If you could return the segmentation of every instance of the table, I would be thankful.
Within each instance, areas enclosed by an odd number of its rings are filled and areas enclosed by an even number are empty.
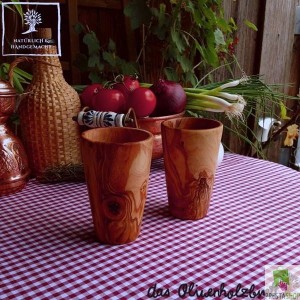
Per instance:
[[[170,216],[168,210],[163,164],[162,159],[152,163],[148,195],[144,215],[141,234],[137,240],[131,244],[116,246],[102,245],[95,240],[85,183],[42,184],[31,179],[25,189],[18,193],[0,198],[0,230],[1,234],[0,269],[0,299],[179,299],[200,299],[195,292],[207,292],[206,299],[225,299],[226,291],[237,291],[237,286],[250,289],[248,299],[264,289],[264,265],[300,265],[300,173],[279,164],[238,155],[226,153],[224,159],[217,172],[209,214],[206,218],[196,221],[188,221],[178,220]],[[221,294],[211,294],[208,289],[219,290]]]

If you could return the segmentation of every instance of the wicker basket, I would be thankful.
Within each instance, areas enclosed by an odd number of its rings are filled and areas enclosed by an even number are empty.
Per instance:
[[[25,60],[32,62],[33,79],[25,92],[25,96],[22,100],[18,110],[20,118],[20,126],[22,134],[22,139],[28,155],[31,170],[38,180],[51,182],[83,179],[84,175],[82,166],[80,150],[80,135],[78,127],[72,119],[80,110],[80,103],[79,94],[64,80],[61,64],[57,56],[36,56],[32,58],[19,57],[11,65],[10,72],[12,72],[14,67]],[[40,50],[37,54],[56,54],[57,50],[56,46],[50,46],[49,48]],[[51,29],[40,29],[40,37],[51,39]]]

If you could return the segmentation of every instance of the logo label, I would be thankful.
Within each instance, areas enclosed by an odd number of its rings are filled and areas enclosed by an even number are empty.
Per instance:
[[[2,2],[2,56],[61,56],[61,38],[60,34],[61,28],[60,7],[59,3],[26,2]],[[52,39],[42,38],[35,38],[34,34],[39,27],[48,28],[52,28]],[[56,45],[57,49],[57,54],[37,54],[35,50],[49,47],[51,45]],[[13,31],[11,22],[13,18],[19,18]],[[16,11],[16,6],[21,7],[21,13]],[[51,20],[49,20],[49,16],[51,16]],[[56,19],[52,19],[54,15]]]
[[[265,299],[300,299],[300,265],[266,265],[265,268]]]

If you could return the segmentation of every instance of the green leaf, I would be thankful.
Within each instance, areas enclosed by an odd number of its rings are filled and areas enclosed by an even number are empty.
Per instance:
[[[226,45],[226,44],[223,33],[222,32],[219,28],[217,29],[216,29],[214,33],[215,39],[216,46],[217,45]]]
[[[94,72],[90,72],[89,76],[89,80],[90,79],[92,83],[97,83],[101,82],[101,78],[98,72],[92,71]]]
[[[14,73],[13,80],[19,81],[21,84],[28,84],[31,83],[24,78],[18,74],[16,73]]]
[[[185,73],[192,70],[193,68],[192,62],[186,57],[181,55],[180,54],[177,58],[178,62],[179,62],[182,69]]]
[[[21,16],[21,17],[23,21],[23,12],[21,4],[14,4],[15,7],[20,16]],[[20,2],[18,0],[14,2]]]
[[[17,67],[16,66],[13,70],[14,75],[15,74],[18,74],[20,77],[28,80],[32,80],[32,74],[29,73]]]
[[[282,101],[279,102],[280,108],[280,115],[281,119],[285,120],[289,120],[291,118],[287,116],[287,109],[285,105]]]
[[[209,64],[214,67],[217,67],[218,63],[218,57],[216,52],[214,48],[209,47],[207,48],[203,48],[203,57],[205,61]]]
[[[166,23],[166,5],[162,3],[161,3],[159,7],[160,8],[159,10],[158,19],[158,23],[159,27],[163,27]]]
[[[22,86],[22,84],[21,84],[19,79],[15,77],[13,79],[13,83],[14,87],[18,93],[23,93],[24,89]]]
[[[85,28],[83,24],[79,22],[77,23],[73,26],[73,28],[75,32],[75,33],[80,34],[83,32],[84,32]]]
[[[167,32],[169,31],[170,23],[170,17],[167,13],[166,15],[166,5],[164,4],[160,4],[159,9],[159,10],[156,8],[152,8],[151,10],[154,17],[156,17],[157,21],[158,22],[153,22],[153,26],[150,29],[151,32],[155,35],[161,40],[164,40],[166,37]]]
[[[131,28],[134,30],[138,28],[143,24],[148,25],[150,22],[152,14],[150,9],[147,5],[146,1],[144,0],[132,0],[124,9],[124,14],[128,17],[130,18]]]
[[[221,18],[219,18],[216,20],[218,28],[224,32],[230,32],[232,31],[231,27],[231,23],[230,22],[228,23],[225,19]]]
[[[229,23],[231,26],[232,30],[234,30],[234,31],[238,29],[237,25],[236,25],[235,21],[232,17],[229,19]]]
[[[258,29],[255,24],[251,22],[248,20],[244,20],[244,24],[255,31],[258,31]]]
[[[89,68],[93,68],[99,66],[100,60],[98,55],[91,55],[88,60],[88,66]]]
[[[108,46],[108,50],[111,52],[115,52],[116,50],[116,45],[114,41],[110,38],[109,41]]]
[[[193,16],[196,12],[194,5],[192,2],[188,1],[186,4],[185,10],[191,14]]]
[[[23,25],[23,10],[21,4],[13,4],[13,5],[17,11],[17,13],[20,15],[22,22]],[[5,5],[3,6],[9,9],[14,12],[15,12],[15,10],[9,6],[7,5]],[[18,0],[11,0],[11,2],[21,2]],[[1,6],[3,2],[4,1],[0,1]]]
[[[105,61],[109,63],[112,67],[115,67],[116,65],[116,58],[114,54],[106,51],[104,52],[103,52],[102,56]]]
[[[190,71],[186,73],[185,76],[185,82],[190,82],[192,86],[195,86],[197,83],[197,78],[193,71]]]
[[[174,69],[170,68],[164,68],[164,74],[165,74],[167,79],[169,80],[178,82],[179,80],[178,74],[176,73]]]
[[[173,42],[176,46],[176,49],[177,47],[179,53],[181,53],[185,50],[185,46],[179,32],[173,27],[171,30],[171,37]]]
[[[193,13],[193,19],[195,20],[193,20],[196,25],[197,23],[197,27],[198,25],[200,29],[202,26],[202,22],[203,16],[200,11],[201,10],[195,9]]]
[[[134,65],[132,63],[128,63],[124,60],[123,59],[120,63],[120,67],[122,75],[123,74],[138,74],[138,72]]]
[[[72,85],[73,88],[79,93],[80,93],[88,86],[86,85]]]
[[[202,12],[206,19],[210,24],[216,24],[216,16],[214,12],[210,7],[202,5]]]
[[[87,33],[86,33],[83,38],[83,41],[88,47],[89,54],[92,54],[96,53],[100,50],[100,46],[99,41],[94,32],[92,31]]]
[[[6,76],[7,74],[4,70],[2,65],[1,64],[0,71],[0,79],[5,80],[6,80]]]

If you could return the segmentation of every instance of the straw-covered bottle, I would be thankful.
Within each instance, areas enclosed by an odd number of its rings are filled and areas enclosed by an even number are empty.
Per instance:
[[[72,119],[80,110],[80,101],[79,96],[75,90],[67,83],[63,75],[62,67],[58,56],[50,56],[57,53],[57,48],[53,45],[46,45],[48,46],[38,50],[37,55],[32,58],[26,59],[32,62],[32,70],[33,76],[32,81],[25,92],[25,96],[22,100],[18,109],[23,142],[29,157],[30,168],[37,179],[44,181],[61,181],[77,179],[82,177],[82,166],[80,150],[80,137],[78,127]],[[51,29],[40,29],[38,34],[40,38],[51,39]],[[25,58],[21,56],[20,60],[13,63],[15,65]]]

